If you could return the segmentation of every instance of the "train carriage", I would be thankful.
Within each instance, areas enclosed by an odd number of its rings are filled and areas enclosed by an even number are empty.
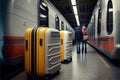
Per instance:
[[[119,35],[120,27],[119,28],[120,22],[119,23],[120,17],[120,10],[119,6],[120,2],[117,0],[98,0],[97,5],[96,5],[92,15],[91,20],[89,23],[88,27],[88,31],[90,39],[88,42],[93,46],[99,50],[107,56],[112,59],[120,59],[120,53],[119,55],[120,49],[120,39]]]
[[[24,52],[25,54],[24,47],[24,33],[27,28],[34,27],[41,27],[39,26],[54,28],[60,30],[65,29],[63,30],[67,30],[73,33],[74,33],[74,31],[70,25],[62,15],[52,4],[49,0],[3,0],[1,1],[2,5],[0,5],[1,10],[0,13],[0,50],[1,48],[0,55],[0,60],[1,68],[0,75],[3,80],[8,78],[13,74],[21,70],[24,68]],[[8,76],[7,76],[10,72],[12,74]],[[18,70],[19,68],[20,70]]]

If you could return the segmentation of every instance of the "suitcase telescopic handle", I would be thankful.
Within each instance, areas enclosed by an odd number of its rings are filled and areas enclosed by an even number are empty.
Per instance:
[[[26,51],[28,51],[28,40],[25,41],[26,45],[25,44],[26,47]]]

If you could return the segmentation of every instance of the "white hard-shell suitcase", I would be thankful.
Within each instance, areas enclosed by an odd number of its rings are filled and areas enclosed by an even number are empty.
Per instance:
[[[61,62],[70,62],[72,59],[72,46],[73,48],[72,43],[72,33],[68,31],[63,30],[61,31],[60,32],[61,47]]]
[[[28,28],[25,33],[25,70],[28,76],[28,78],[32,76],[33,77],[45,77],[47,75],[51,75],[55,73],[58,73],[61,67],[60,56],[60,35],[59,31],[55,29],[47,28],[39,27],[41,28]]]

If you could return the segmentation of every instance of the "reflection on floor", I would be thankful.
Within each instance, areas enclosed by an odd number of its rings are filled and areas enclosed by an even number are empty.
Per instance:
[[[104,58],[103,60],[99,59],[102,58],[94,49],[87,45],[88,49],[87,54],[83,53],[85,54],[77,54],[76,50],[76,46],[74,46],[73,51],[73,53],[72,62],[67,64],[62,64],[61,67],[60,73],[51,80],[120,80],[119,73],[120,75],[120,68],[114,67],[110,65],[110,67],[109,64],[110,63],[105,63]],[[12,80],[27,80],[26,77],[25,71],[23,72],[17,76],[11,79]],[[108,68],[107,65],[109,66]]]

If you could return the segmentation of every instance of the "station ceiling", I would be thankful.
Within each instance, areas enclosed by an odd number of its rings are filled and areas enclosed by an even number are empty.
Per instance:
[[[97,2],[97,0],[76,0],[78,9],[79,18],[80,24],[80,26],[85,25],[87,27],[89,22],[94,8]],[[73,28],[77,26],[77,25],[74,14],[71,3],[71,0],[50,0],[53,4],[62,14],[67,20]]]

